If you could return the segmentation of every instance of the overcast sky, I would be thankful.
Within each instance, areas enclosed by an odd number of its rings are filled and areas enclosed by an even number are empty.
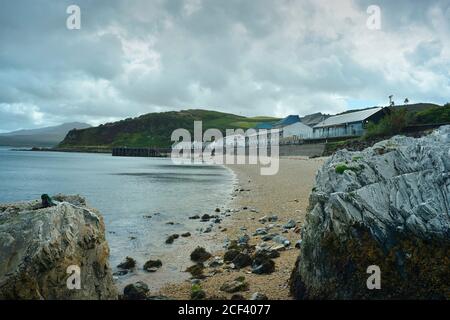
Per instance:
[[[377,1],[340,0],[336,1],[298,0],[173,0],[70,0],[2,0],[0,4],[0,131],[38,127],[72,121],[85,121],[93,125],[150,112],[202,108],[250,116],[259,115],[284,116],[290,114],[304,115],[315,112],[336,113],[347,109],[386,104],[391,93],[398,105],[407,96],[411,102],[428,101],[442,104],[450,100],[450,1]],[[71,3],[81,7],[81,30],[66,29],[67,8]],[[374,4],[381,8],[381,30],[372,30],[367,27],[367,7]]]

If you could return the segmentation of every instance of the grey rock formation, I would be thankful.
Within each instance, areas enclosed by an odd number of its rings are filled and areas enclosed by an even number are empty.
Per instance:
[[[59,195],[52,198],[58,203],[55,207],[41,208],[40,201],[27,202],[14,204],[0,205],[0,299],[116,299],[117,295],[108,261],[109,248],[105,239],[105,229],[102,216],[96,211],[85,206],[85,201],[81,197],[75,196],[67,197]],[[67,272],[69,266],[78,266],[80,270],[81,289],[69,289],[66,284],[71,274]]]
[[[399,136],[378,143],[360,152],[339,151],[326,161],[317,174],[315,186],[311,195],[306,223],[302,231],[302,241],[300,255],[291,278],[291,291],[297,299],[412,298],[450,298],[450,182],[450,126],[444,126],[430,135],[417,139]],[[381,273],[381,290],[368,290],[367,285],[367,268],[372,265],[379,265]]]

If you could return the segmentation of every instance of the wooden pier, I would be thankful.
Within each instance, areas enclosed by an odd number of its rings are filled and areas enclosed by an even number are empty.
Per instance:
[[[116,147],[112,149],[112,156],[131,157],[169,157],[171,153],[171,148],[136,148],[120,147]]]

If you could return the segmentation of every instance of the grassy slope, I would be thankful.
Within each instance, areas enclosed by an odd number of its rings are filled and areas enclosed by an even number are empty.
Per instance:
[[[59,148],[74,148],[92,146],[112,147],[116,146],[139,147],[168,147],[173,143],[170,139],[172,133],[175,129],[182,128],[189,130],[192,134],[194,121],[199,120],[203,121],[203,130],[211,128],[216,128],[221,130],[242,128],[243,129],[254,127],[257,123],[264,122],[272,122],[279,119],[267,117],[255,117],[251,118],[213,111],[201,110],[185,110],[177,112],[152,113],[131,119],[131,118],[103,125],[97,127],[80,130],[72,130],[60,144]]]
[[[434,107],[419,111],[414,116],[414,120],[413,120],[415,124],[432,124],[436,123],[441,124],[446,123],[450,123],[450,103],[442,107]]]
[[[436,104],[430,103],[418,103],[416,104],[402,105],[391,107],[389,108],[392,110],[401,109],[405,109],[410,113],[415,113],[425,111],[430,109],[439,108],[442,106]]]

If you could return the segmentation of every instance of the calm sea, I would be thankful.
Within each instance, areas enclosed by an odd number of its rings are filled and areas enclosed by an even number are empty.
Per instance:
[[[127,255],[142,261],[151,254],[160,255],[171,248],[163,243],[167,235],[189,231],[194,233],[198,223],[187,218],[195,214],[212,213],[216,207],[224,207],[229,200],[234,181],[234,175],[222,166],[193,165],[181,166],[173,165],[170,159],[152,158],[113,157],[106,154],[69,153],[47,152],[15,151],[0,146],[0,202],[4,203],[25,200],[40,199],[40,194],[79,194],[87,199],[90,205],[100,210],[104,217],[107,231],[107,237],[111,251],[111,263],[114,267]],[[175,221],[174,225],[166,224]]]

